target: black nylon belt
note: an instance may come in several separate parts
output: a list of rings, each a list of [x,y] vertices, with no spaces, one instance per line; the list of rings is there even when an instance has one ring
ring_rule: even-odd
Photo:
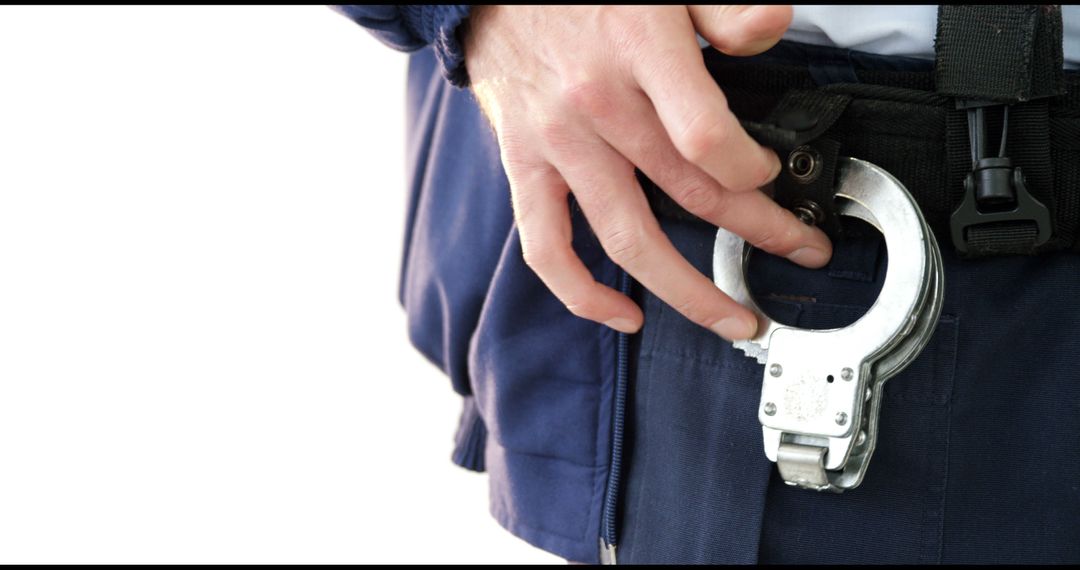
[[[749,133],[761,143],[777,150],[784,167],[776,182],[774,199],[803,217],[798,205],[810,201],[821,207],[814,220],[834,239],[840,235],[830,194],[833,184],[831,166],[837,156],[852,156],[877,164],[898,178],[912,192],[940,241],[951,235],[955,217],[978,223],[962,228],[959,250],[966,257],[1036,253],[1076,249],[1080,210],[1080,84],[1077,74],[1062,74],[1061,13],[1057,6],[940,6],[938,19],[937,58],[933,71],[919,72],[855,68],[860,83],[841,83],[818,87],[811,72],[804,66],[750,63],[706,49],[706,65],[724,90],[730,106]],[[1021,171],[1022,187],[1032,199],[1021,202],[1045,205],[1040,215],[1001,220],[972,207],[964,216],[954,216],[966,198],[965,182],[974,169],[971,116],[975,116],[962,106],[989,107],[977,113],[983,127],[977,136],[990,149],[1007,149],[1007,163]],[[701,222],[639,174],[656,213]],[[825,163],[818,177],[800,178],[792,172],[795,153],[807,150]],[[982,180],[1014,180],[1011,176],[974,177],[976,188]],[[997,104],[1010,104],[1006,130],[1004,116]]]
[[[840,143],[842,155],[856,157],[879,165],[901,181],[913,195],[944,248],[950,231],[950,218],[963,196],[963,174],[950,170],[949,149],[958,148],[967,172],[971,166],[966,129],[949,129],[947,117],[954,116],[963,121],[964,114],[956,109],[952,98],[936,93],[934,73],[855,68],[861,83],[818,86],[806,66],[750,62],[707,49],[704,53],[706,66],[724,91],[730,107],[745,125],[764,124],[791,91],[806,91],[847,97],[843,110],[825,131],[815,135]],[[1032,194],[1053,208],[1054,238],[1035,249],[1036,253],[1066,250],[1080,251],[1077,242],[1077,228],[1080,223],[1080,74],[1072,73],[1064,75],[1064,95],[1040,100],[1032,106],[1034,118],[1020,116],[1020,104],[1013,107],[1008,136],[1015,160],[1024,162]],[[638,176],[657,215],[707,224],[683,209],[643,175]],[[805,144],[808,135],[786,135],[786,146]],[[1038,164],[1024,154],[1045,155],[1048,148],[1050,158]],[[956,133],[963,137],[958,144],[949,144]],[[1027,129],[1020,124],[1042,124]],[[787,153],[779,152],[781,160],[786,162]]]

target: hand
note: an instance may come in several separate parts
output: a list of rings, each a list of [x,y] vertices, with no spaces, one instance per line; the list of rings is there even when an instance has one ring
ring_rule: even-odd
[[[464,41],[467,67],[475,95],[495,130],[508,179],[525,261],[572,313],[624,332],[635,332],[642,326],[643,312],[631,299],[597,282],[571,248],[571,229],[567,196],[573,194],[608,256],[663,301],[694,322],[728,339],[751,338],[758,326],[752,313],[729,298],[681,256],[661,230],[634,175],[635,165],[683,207],[704,220],[737,233],[753,245],[808,267],[822,267],[831,257],[831,244],[821,231],[804,224],[758,189],[778,175],[781,166],[775,153],[750,139],[726,104],[725,97],[705,67],[695,30],[721,51],[734,55],[757,54],[776,44],[791,21],[790,6],[485,6],[474,8]]]

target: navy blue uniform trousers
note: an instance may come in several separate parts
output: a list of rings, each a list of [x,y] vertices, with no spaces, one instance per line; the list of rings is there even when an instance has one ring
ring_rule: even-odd
[[[862,486],[839,495],[787,487],[765,456],[757,413],[763,367],[708,331],[693,324],[645,290],[637,292],[645,311],[645,327],[635,338],[625,488],[620,504],[619,562],[746,563],[1080,563],[1080,255],[1069,253],[960,260],[946,235],[939,233],[946,283],[943,310],[929,345],[912,365],[886,383],[878,444]],[[759,251],[750,265],[751,286],[763,309],[779,321],[807,328],[830,328],[852,323],[873,304],[887,269],[887,253],[879,236],[837,242],[833,261],[826,270],[810,271]],[[715,229],[703,224],[661,218],[663,228],[683,255],[704,274],[712,275],[711,258]],[[769,52],[811,66],[815,79],[851,81],[850,55],[831,50]],[[933,64],[911,60],[912,69]]]

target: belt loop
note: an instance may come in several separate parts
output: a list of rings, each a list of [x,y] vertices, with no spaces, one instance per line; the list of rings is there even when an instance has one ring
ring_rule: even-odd
[[[938,11],[935,71],[936,90],[941,94],[961,99],[1013,103],[1064,94],[1062,26],[1060,5],[940,5]]]
[[[1053,226],[1049,209],[1029,191],[1028,170],[1036,170],[1043,188],[1053,188],[1045,100],[1015,105],[1023,111],[1012,115],[1037,118],[1042,108],[1042,126],[1021,120],[1023,126],[1016,125],[1016,118],[1009,119],[1012,106],[983,102],[957,101],[957,107],[965,111],[970,152],[970,170],[963,182],[964,195],[959,207],[953,213],[950,220],[952,240],[959,253],[967,258],[988,255],[1031,255],[1051,238]],[[1002,119],[996,135],[991,143],[987,116],[999,109]],[[1020,156],[1026,158],[1023,169],[1009,156]],[[1015,143],[1019,140],[1027,140],[1019,152]]]
[[[1036,5],[940,6],[938,11],[935,73],[936,91],[956,99],[956,108],[947,115],[948,192],[957,206],[951,217],[952,238],[958,252],[967,257],[1009,254],[1032,254],[1045,247],[1053,234],[1053,174],[1050,156],[1047,98],[1064,94],[1061,7]],[[989,129],[989,116],[1003,116],[999,129]]]

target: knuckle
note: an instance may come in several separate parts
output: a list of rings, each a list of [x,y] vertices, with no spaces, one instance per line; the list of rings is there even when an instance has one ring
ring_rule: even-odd
[[[516,129],[507,131],[499,137],[498,143],[501,162],[512,186],[521,186],[520,181],[531,180],[542,175],[549,167],[546,161],[538,150],[533,137],[525,136],[521,130]]]
[[[787,224],[783,225],[778,223],[773,225],[768,225],[761,228],[751,241],[751,245],[759,249],[782,254],[787,253],[794,248],[797,242],[798,236],[793,227]]]
[[[637,225],[623,224],[615,226],[605,233],[601,241],[609,257],[617,264],[624,267],[634,265],[644,252],[645,231]]]
[[[688,160],[693,163],[700,163],[725,145],[730,136],[728,130],[718,114],[711,112],[703,112],[692,119],[685,129],[674,141],[679,152]]]
[[[652,30],[657,24],[655,17],[645,11],[638,9],[626,9],[629,7],[618,7],[622,9],[614,10],[608,9],[607,17],[600,20],[602,28],[609,37],[615,38],[617,46],[622,53],[634,53],[635,49],[647,44],[650,37],[655,37]]]
[[[563,302],[567,309],[576,316],[583,318],[592,320],[595,313],[595,303],[585,299],[569,299]]]
[[[768,251],[776,251],[778,246],[782,245],[782,240],[779,234],[770,229],[763,229],[756,234],[753,240],[751,240],[751,245],[756,248]]]
[[[501,161],[509,182],[513,191],[520,191],[526,186],[525,182],[531,179],[539,168],[535,157],[525,153],[504,149],[501,155]]]
[[[510,198],[515,221],[521,226],[522,234],[526,231],[525,227],[529,225],[527,221],[540,206],[544,198],[545,189],[552,185],[553,181],[547,168],[535,164],[531,161],[509,158],[504,155],[503,163],[510,189]]]
[[[732,200],[733,196],[731,193],[724,191],[715,192],[714,199],[707,214],[713,218],[718,220],[730,218],[733,214]]]
[[[563,89],[562,98],[573,108],[588,115],[597,116],[605,116],[612,112],[615,106],[611,104],[611,96],[607,82],[594,78],[568,83]]]
[[[742,188],[732,187],[732,191],[749,191],[757,189],[759,184],[766,180],[771,173],[771,167],[769,162],[765,160],[754,160],[751,164],[746,166],[747,172],[745,179],[750,183]]]
[[[559,113],[553,114],[545,114],[549,118],[541,119],[537,127],[539,138],[549,145],[556,147],[564,146],[569,140],[569,129],[567,124],[561,117]]]
[[[688,211],[701,215],[714,216],[720,208],[719,192],[715,188],[699,183],[695,183],[681,189],[675,199]]]
[[[704,324],[712,321],[710,318],[711,314],[708,309],[709,304],[707,299],[699,295],[691,295],[681,300],[673,306],[676,311],[695,323]]]
[[[558,255],[552,248],[546,247],[531,240],[522,239],[522,253],[524,262],[536,272],[540,273],[553,265],[557,261]]]

